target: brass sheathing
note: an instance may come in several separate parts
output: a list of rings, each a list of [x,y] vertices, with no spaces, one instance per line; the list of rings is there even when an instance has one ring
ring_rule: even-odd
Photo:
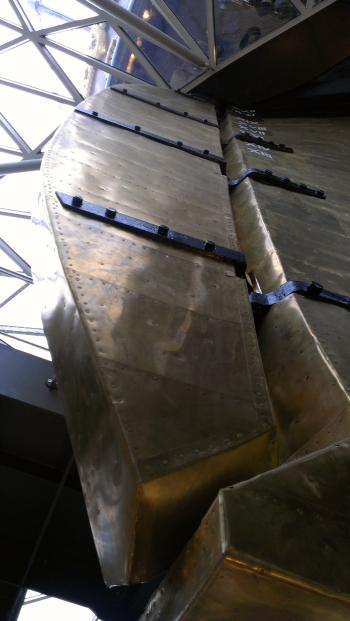
[[[256,619],[264,621],[345,621],[350,618],[350,590],[348,521],[350,516],[349,495],[342,493],[348,485],[350,470],[350,444],[345,442],[292,462],[247,481],[221,491],[195,534],[150,600],[141,621],[252,621]]]
[[[324,167],[330,161],[329,140],[322,142],[322,136],[329,127],[317,126],[317,120],[278,120],[275,132],[268,131],[272,120],[266,121],[266,127],[260,127],[260,131],[267,131],[269,140],[284,141],[295,148],[296,154],[282,154],[232,139],[224,152],[228,164],[227,177],[235,178],[248,167],[269,168],[275,172],[326,190],[328,198],[325,202],[245,179],[231,194],[231,204],[240,247],[247,257],[248,271],[254,273],[263,292],[271,291],[290,278],[321,281],[323,286],[349,294],[350,286],[347,267],[349,259],[346,255],[334,257],[349,231],[348,224],[349,213],[337,169],[331,177],[319,172],[322,149],[326,150],[323,156]],[[292,295],[270,309],[257,324],[258,339],[279,433],[280,456],[282,460],[308,453],[350,436],[350,361],[342,343],[350,329],[348,311]],[[257,122],[250,127],[236,117],[227,116],[222,127],[222,140],[241,130],[259,131]],[[319,160],[306,178],[313,161],[306,151],[314,149]],[[310,127],[319,131],[318,142],[313,143]],[[340,142],[338,135],[334,146],[335,158]],[[298,125],[293,132],[293,121]],[[344,133],[348,126],[344,121]],[[338,214],[337,222],[333,213]],[[267,151],[271,159],[266,159]]]
[[[233,248],[237,247],[226,181],[218,165],[73,112],[56,134],[43,160],[44,205],[37,217],[38,229],[46,256],[35,271],[42,290],[44,324],[66,408],[67,423],[82,484],[90,522],[105,581],[112,585],[148,580],[168,567],[195,529],[221,487],[250,477],[276,465],[275,429],[245,281],[236,275],[234,267],[82,217],[63,208],[55,194],[58,190],[119,211]],[[221,155],[219,129],[180,117],[108,90],[89,98],[83,105],[126,123],[138,124],[147,130]],[[128,89],[216,121],[214,108],[165,90],[128,85]]]

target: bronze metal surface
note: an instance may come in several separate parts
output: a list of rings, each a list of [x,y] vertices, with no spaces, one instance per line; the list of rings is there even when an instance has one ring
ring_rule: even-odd
[[[350,443],[343,442],[221,491],[195,534],[152,597],[141,621],[256,621],[344,621],[350,619],[350,574],[349,569],[350,547],[348,528],[350,513],[350,498],[348,492],[350,469]]]
[[[333,119],[269,119],[264,122],[248,122],[234,116],[225,120],[224,137],[244,128],[275,142],[282,142],[295,149],[293,154],[282,153],[232,139],[225,152],[228,163],[228,176],[235,177],[248,167],[268,168],[277,174],[325,190],[327,198],[323,201],[246,179],[231,195],[231,202],[241,249],[246,254],[248,271],[254,272],[263,291],[273,290],[286,280],[293,279],[320,282],[326,289],[345,294],[350,294],[350,258],[349,243],[350,221],[348,168],[347,163],[350,150],[350,120],[346,118]],[[332,442],[350,436],[350,354],[348,343],[350,316],[347,310],[297,296],[292,296],[271,308],[258,325],[258,335],[266,374],[280,435],[281,455],[285,458],[306,453],[327,446]]]
[[[60,191],[159,224],[237,249],[226,181],[218,165],[73,113],[54,137],[43,163],[45,208],[37,217],[42,248],[47,248],[46,258],[35,271],[42,290],[44,323],[66,407],[68,426],[84,491],[90,521],[105,580],[109,585],[147,580],[167,567],[197,526],[220,487],[247,478],[275,465],[274,426],[245,282],[229,266],[87,219],[64,209],[54,193]],[[147,129],[221,154],[218,129],[165,112],[107,90],[89,99],[84,105],[110,116],[141,125]],[[185,99],[192,112],[214,118],[213,106]],[[155,88],[157,100],[177,104],[179,95]]]

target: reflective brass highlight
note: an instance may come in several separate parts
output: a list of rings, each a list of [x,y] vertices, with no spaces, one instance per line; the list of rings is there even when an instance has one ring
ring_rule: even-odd
[[[288,279],[313,280],[320,282],[325,288],[346,294],[350,292],[350,257],[349,244],[350,218],[347,164],[350,148],[350,121],[346,119],[268,119],[261,124],[232,117],[226,119],[223,135],[227,137],[234,131],[250,131],[276,142],[288,144],[294,149],[294,154],[280,153],[233,139],[224,152],[228,162],[228,176],[235,177],[248,167],[268,168],[279,174],[325,191],[328,198],[324,201],[247,180],[231,193],[231,202],[241,249],[246,255],[249,271],[254,272],[263,291],[272,290]],[[279,430],[281,459],[308,453],[350,436],[350,350],[348,346],[348,337],[350,330],[350,316],[347,310],[297,296],[292,296],[268,311],[257,327],[263,362]]]
[[[43,163],[45,211],[37,217],[42,247],[47,247],[47,259],[36,269],[44,300],[43,318],[67,411],[67,420],[85,496],[91,525],[105,580],[110,585],[146,580],[167,568],[193,532],[221,486],[248,478],[276,464],[273,422],[245,283],[225,264],[122,231],[64,210],[54,194],[59,190],[183,232],[233,248],[237,247],[225,178],[218,165],[73,113],[54,137]],[[218,129],[185,119],[106,90],[83,104],[104,114],[221,155]],[[178,107],[180,95],[146,87],[145,94]],[[213,120],[214,107],[186,99],[186,109]]]
[[[349,570],[350,544],[348,529],[350,514],[350,497],[348,493],[350,470],[350,442],[344,442],[221,491],[194,536],[151,599],[141,621],[252,621],[256,619],[268,621],[344,621],[350,618],[350,574]]]

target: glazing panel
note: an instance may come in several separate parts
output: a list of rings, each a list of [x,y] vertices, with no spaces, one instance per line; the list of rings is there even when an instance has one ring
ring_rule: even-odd
[[[290,0],[240,0],[239,2],[226,0],[214,0],[217,58],[219,62],[244,49],[298,16],[300,14]]]

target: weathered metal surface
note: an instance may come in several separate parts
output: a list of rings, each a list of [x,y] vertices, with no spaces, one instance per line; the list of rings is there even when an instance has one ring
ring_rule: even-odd
[[[274,427],[245,283],[231,267],[86,218],[63,209],[56,196],[57,190],[153,222],[232,248],[237,248],[226,182],[217,165],[74,113],[57,133],[43,161],[44,199],[48,213],[38,217],[42,248],[47,247],[47,258],[36,271],[42,286],[44,303],[43,318],[55,364],[60,390],[66,400],[67,420],[86,500],[91,525],[106,583],[117,584],[145,580],[166,568],[195,529],[220,487],[264,471],[275,463]],[[88,99],[85,105],[102,113],[140,124],[150,130],[221,153],[217,129],[106,91]],[[213,119],[213,107],[185,99],[189,110]],[[155,97],[172,106],[178,101],[179,95],[157,89]]]
[[[320,201],[311,197],[290,193],[281,188],[263,185],[246,179],[231,195],[231,203],[242,251],[246,254],[248,270],[254,272],[263,291],[271,291],[287,280],[318,281],[326,289],[350,296],[350,258],[349,243],[350,221],[348,167],[350,136],[350,122],[347,118],[317,119],[269,119],[264,122],[248,121],[232,117],[226,120],[223,136],[232,134],[232,130],[252,131],[256,135],[283,142],[294,148],[294,154],[278,153],[255,145],[232,140],[226,150],[229,176],[237,176],[249,166],[272,169],[279,175],[303,180],[308,185],[319,187],[326,191],[327,199]],[[284,458],[313,451],[350,435],[350,351],[348,345],[350,315],[347,309],[325,304],[309,299],[292,296],[269,310],[258,326],[258,333],[264,365],[280,433],[281,452]]]
[[[349,570],[350,542],[348,535],[348,526],[350,515],[350,498],[348,491],[350,472],[350,442],[344,442],[221,491],[197,531],[151,599],[141,621],[231,621],[235,619],[242,621],[284,621],[347,621],[350,616],[350,574]]]

